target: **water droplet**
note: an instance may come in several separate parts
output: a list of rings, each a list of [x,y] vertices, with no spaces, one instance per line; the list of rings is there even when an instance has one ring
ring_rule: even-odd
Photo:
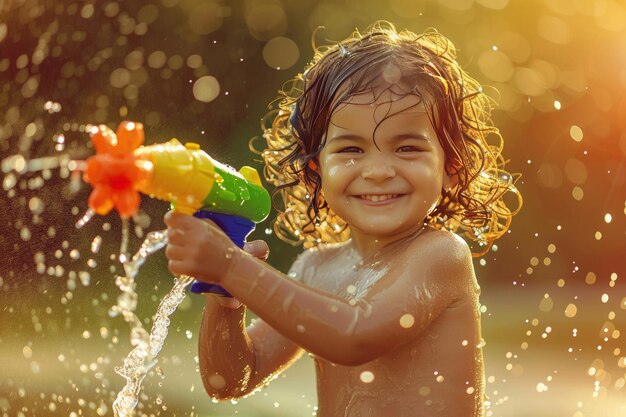
[[[414,316],[408,313],[407,313],[400,317],[400,326],[407,329],[412,327],[414,325],[415,321]]]
[[[374,378],[374,374],[372,372],[368,371],[362,371],[360,375],[360,380],[365,383],[369,383],[373,382]]]
[[[95,211],[92,209],[88,209],[81,218],[76,223],[76,228],[78,229],[82,228],[85,224],[91,220],[95,214]]]
[[[91,252],[95,254],[99,252],[101,245],[102,241],[102,237],[100,235],[96,235],[92,241],[91,244]]]

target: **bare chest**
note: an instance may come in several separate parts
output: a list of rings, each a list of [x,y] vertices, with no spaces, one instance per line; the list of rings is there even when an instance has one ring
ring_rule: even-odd
[[[349,300],[362,298],[372,286],[388,273],[390,264],[384,260],[378,260],[364,264],[362,258],[353,250],[343,249],[331,251],[318,257],[315,262],[303,271],[303,281],[308,285],[342,297]]]
[[[472,319],[474,309],[471,302],[444,313],[414,340],[375,360],[359,366],[340,366],[316,357],[316,367],[318,383],[319,417],[362,417],[387,415],[396,417],[455,416],[480,416],[483,398],[484,376],[479,323]]]

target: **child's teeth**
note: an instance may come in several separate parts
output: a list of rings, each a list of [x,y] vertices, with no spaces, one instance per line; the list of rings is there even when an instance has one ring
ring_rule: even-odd
[[[373,202],[377,202],[382,201],[393,198],[397,195],[394,194],[388,194],[384,195],[363,195],[363,199],[369,200]]]

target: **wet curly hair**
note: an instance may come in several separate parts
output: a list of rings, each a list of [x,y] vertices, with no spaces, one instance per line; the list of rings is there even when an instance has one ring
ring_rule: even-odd
[[[431,28],[420,35],[409,31],[397,31],[392,23],[380,21],[370,26],[362,33],[355,31],[351,36],[337,44],[314,46],[314,56],[303,72],[285,84],[263,121],[263,136],[268,146],[262,153],[265,163],[264,175],[267,181],[275,186],[274,203],[279,212],[274,224],[275,233],[282,239],[294,244],[303,244],[307,248],[323,243],[342,242],[349,238],[349,225],[332,211],[325,201],[318,169],[318,156],[325,143],[326,132],[333,112],[352,97],[373,92],[374,102],[382,90],[389,90],[396,96],[416,95],[424,105],[446,156],[446,172],[457,177],[458,183],[450,190],[443,190],[439,203],[424,221],[431,227],[453,231],[468,240],[475,256],[483,255],[508,229],[512,218],[521,206],[521,196],[515,185],[517,178],[504,170],[505,161],[502,155],[503,139],[489,117],[495,102],[483,92],[479,83],[468,75],[457,63],[455,47],[450,40]],[[512,211],[503,200],[507,193],[512,194],[517,207]]]

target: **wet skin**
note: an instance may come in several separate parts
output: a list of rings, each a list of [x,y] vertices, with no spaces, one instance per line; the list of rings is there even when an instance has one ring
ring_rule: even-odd
[[[482,401],[484,387],[478,302],[479,286],[473,281],[435,285],[425,282],[415,282],[412,293],[406,302],[429,304],[420,323],[416,317],[401,316],[397,323],[389,323],[393,326],[407,327],[406,341],[368,362],[354,366],[337,365],[319,356],[314,356],[318,380],[319,416],[471,416],[480,415],[478,407]],[[458,256],[464,256],[462,245],[452,241],[444,242],[454,236],[441,236],[442,232],[428,230],[420,242],[408,242],[383,256],[376,268],[355,269],[345,262],[345,254],[349,246],[330,248],[311,255],[319,267],[308,266],[303,278],[306,284],[316,286],[312,280],[323,278],[317,286],[325,290],[338,293],[359,303],[366,303],[369,297],[358,294],[350,295],[350,287],[366,276],[370,282],[384,279],[382,274],[394,274],[394,268],[402,268],[407,258],[415,259],[416,255],[408,252],[419,250],[425,256],[429,256],[428,243],[439,239],[439,244],[449,246],[450,251],[459,251]],[[442,291],[464,294],[447,306],[440,305],[437,294]],[[462,285],[461,290],[443,285]],[[341,279],[337,279],[336,270],[342,271]],[[383,312],[372,310],[372,315]]]
[[[165,218],[170,230],[170,243],[166,251],[172,273],[191,275],[203,281],[220,283],[246,306],[241,307],[207,296],[200,336],[200,362],[202,379],[209,395],[224,399],[244,396],[266,382],[308,350],[316,361],[320,417],[351,416],[435,416],[466,417],[482,415],[484,384],[478,305],[479,290],[467,245],[452,233],[423,228],[422,221],[439,200],[442,188],[453,186],[455,181],[446,174],[444,153],[423,110],[411,96],[390,102],[390,94],[370,106],[371,97],[357,97],[337,110],[329,127],[326,145],[319,158],[324,195],[332,209],[350,224],[353,239],[346,243],[304,252],[294,264],[288,277],[256,258],[239,250],[212,224],[187,216],[168,214]],[[257,313],[260,319],[246,329],[243,323],[246,307]],[[372,134],[384,114],[395,114],[378,125],[375,144]]]

